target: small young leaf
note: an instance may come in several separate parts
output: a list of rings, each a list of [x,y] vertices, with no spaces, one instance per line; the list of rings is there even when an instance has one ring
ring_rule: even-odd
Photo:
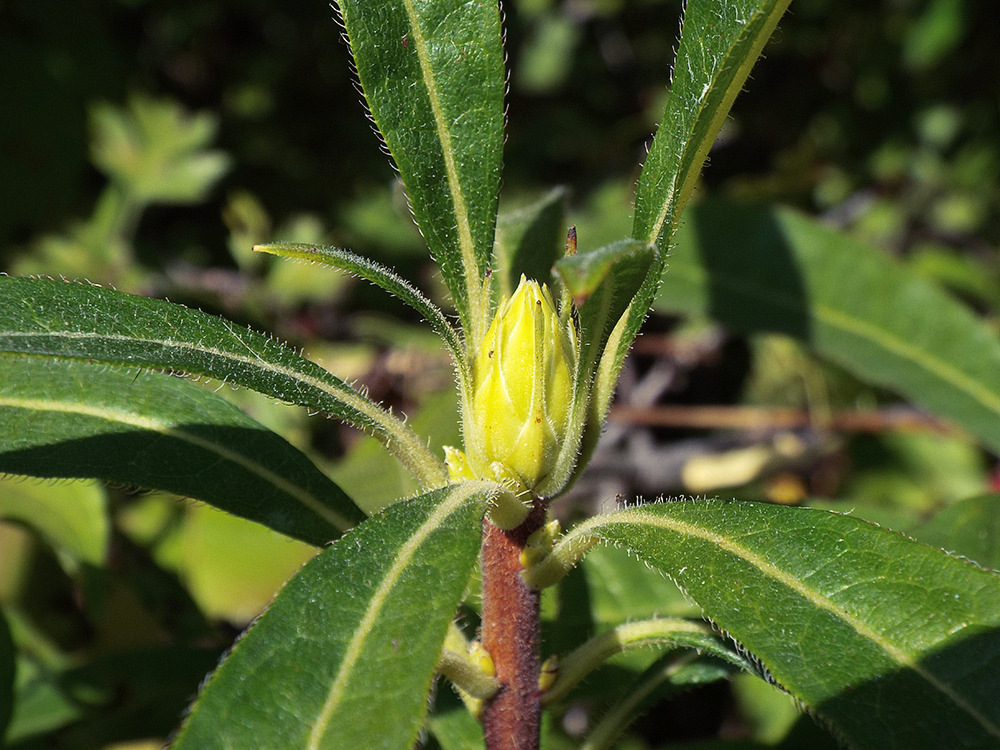
[[[644,561],[672,577],[716,622],[760,660],[778,683],[831,724],[855,748],[994,748],[1000,740],[1000,583],[999,575],[858,519],[810,509],[712,501],[692,501],[650,505],[595,518],[570,534],[588,533],[629,548]]]
[[[792,211],[709,203],[693,207],[679,233],[657,306],[663,310],[705,313],[738,332],[772,331],[792,336],[844,367],[864,381],[890,388],[966,429],[994,450],[1000,450],[1000,345],[995,334],[960,303],[903,269],[878,249],[852,239]]]
[[[466,482],[395,505],[345,535],[307,564],[285,587],[268,610],[238,642],[197,699],[173,746],[174,750],[249,747],[270,750],[337,748],[411,748],[427,707],[427,695],[449,624],[464,592],[478,552],[482,518],[492,485]]]
[[[564,257],[555,264],[555,269],[580,311],[582,341],[601,348],[608,333],[628,307],[651,267],[659,257],[654,245],[640,241],[626,239],[592,251]]]
[[[572,477],[586,465],[600,435],[604,419],[627,348],[620,346],[623,316],[627,315],[634,295],[657,264],[659,253],[653,244],[626,239],[590,252],[564,257],[556,263],[555,270],[579,309],[580,353],[568,439],[548,479],[538,490],[541,495],[552,495],[563,490]]]
[[[465,350],[460,336],[437,307],[410,283],[391,270],[366,258],[336,247],[318,246],[300,243],[270,243],[255,246],[253,250],[283,257],[303,259],[331,266],[361,277],[400,299],[421,314],[448,347],[455,362],[465,366]]]
[[[322,545],[365,518],[364,514],[298,450],[222,398],[191,383],[157,374],[135,375],[77,362],[27,358],[0,357],[0,472],[46,477],[88,477],[166,491],[206,502],[312,544]]]
[[[222,319],[170,303],[87,285],[45,279],[0,277],[0,354],[18,354],[168,370],[207,376],[247,387],[286,402],[329,413],[378,436],[426,487],[439,486],[448,481],[444,464],[402,422],[316,364],[266,336]]]
[[[563,188],[555,188],[533,203],[515,210],[502,212],[498,219],[495,253],[496,257],[495,267],[500,273],[500,293],[508,298],[517,286],[521,275],[551,285],[552,281],[552,266],[562,255],[565,247],[566,219],[566,199],[567,191]]]
[[[488,306],[483,283],[492,256],[502,158],[505,80],[499,7],[496,2],[462,2],[455,0],[364,2],[357,0],[339,0],[338,4],[351,46],[357,73],[374,121],[394,160],[407,191],[416,220],[452,294],[467,338],[476,343],[484,336],[489,323]]]

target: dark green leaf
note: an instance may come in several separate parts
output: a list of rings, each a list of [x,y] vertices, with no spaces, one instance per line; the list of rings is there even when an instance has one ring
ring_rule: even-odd
[[[567,191],[563,188],[555,188],[534,202],[516,210],[501,212],[497,225],[495,273],[499,273],[501,293],[509,297],[516,288],[522,274],[531,279],[551,285],[553,264],[563,255],[566,237],[566,199]]]
[[[79,477],[96,478],[152,489],[164,490],[206,502],[312,544],[322,545],[366,516],[298,450],[217,395],[184,380],[156,374],[135,375],[77,362],[3,356],[0,360],[0,471],[42,477]]]
[[[329,413],[377,435],[427,487],[446,482],[444,464],[428,450],[427,445],[398,420],[327,371],[266,336],[216,317],[166,302],[87,285],[45,279],[0,277],[0,354],[22,354],[191,373],[241,385],[287,402]]]
[[[916,531],[915,535],[920,541],[968,558],[986,567],[1000,571],[1000,494],[990,494],[968,499],[954,504],[944,509]]]
[[[489,322],[483,281],[492,256],[502,158],[505,80],[499,8],[497,3],[444,0],[416,3],[411,0],[391,0],[377,3],[339,0],[339,6],[352,49],[357,74],[375,122],[395,162],[409,196],[413,213],[450,289],[468,339],[479,342]]]
[[[411,748],[426,710],[428,692],[449,623],[461,599],[478,552],[482,517],[492,485],[470,483],[456,485],[395,505],[345,535],[307,564],[285,587],[268,610],[244,636],[205,686],[173,745],[176,750],[245,747],[273,750],[336,748]]]
[[[658,302],[660,309],[706,313],[738,332],[774,331],[797,338],[867,382],[891,388],[966,429],[994,450],[1000,449],[1000,345],[995,334],[962,305],[894,263],[879,250],[828,229],[810,219],[790,211],[752,208],[717,203],[694,206],[678,236]]]
[[[456,698],[439,692],[437,700],[438,709],[428,722],[430,729],[443,750],[484,750],[484,743],[482,726]]]
[[[690,501],[646,506],[593,519],[572,534],[590,533],[629,548],[644,561],[672,577],[715,621],[759,659],[779,684],[826,719],[851,745],[861,748],[996,748],[1000,740],[1000,575],[858,519],[810,509],[712,501]]]
[[[628,346],[622,346],[623,329],[619,324],[630,308],[634,295],[658,261],[659,254],[654,244],[626,239],[589,252],[565,257],[556,263],[555,270],[577,306],[580,331],[580,363],[578,369],[574,404],[570,421],[571,438],[566,440],[555,467],[546,482],[538,491],[543,494],[561,491],[574,472],[579,473],[588,462],[602,430],[604,419]]]
[[[699,610],[687,601],[676,586],[659,572],[637,564],[633,556],[623,550],[608,546],[594,548],[582,561],[580,568],[585,573],[594,623],[601,629],[636,620],[657,616],[697,616]]]
[[[640,241],[626,239],[592,251],[564,257],[556,263],[555,269],[580,311],[581,341],[597,347],[594,356],[598,355],[610,330],[625,311],[652,265],[656,262],[658,254],[654,245]]]
[[[7,731],[6,739],[9,745],[33,736],[51,732],[81,718],[85,712],[83,707],[69,695],[60,681],[62,674],[45,668],[21,654],[16,663],[15,704]]]

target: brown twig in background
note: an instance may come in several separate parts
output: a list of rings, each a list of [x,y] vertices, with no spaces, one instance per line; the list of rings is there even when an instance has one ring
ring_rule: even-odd
[[[840,432],[923,432],[954,433],[954,428],[933,417],[911,410],[860,410],[832,412],[820,419],[804,409],[733,406],[700,406],[663,405],[649,407],[614,406],[608,418],[614,422],[648,426],[688,428],[751,430],[770,430],[814,427]]]

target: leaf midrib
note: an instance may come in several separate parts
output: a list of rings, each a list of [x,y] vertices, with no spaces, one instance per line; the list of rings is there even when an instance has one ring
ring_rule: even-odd
[[[339,704],[343,699],[355,666],[362,655],[367,639],[371,635],[373,626],[394,587],[423,543],[443,521],[473,495],[484,490],[487,484],[480,482],[470,482],[455,486],[448,499],[443,500],[401,547],[392,565],[386,572],[375,591],[363,616],[354,631],[322,708],[312,726],[306,750],[317,750],[326,733],[330,721]]]
[[[858,635],[874,644],[900,666],[911,670],[968,714],[990,735],[1000,739],[1000,728],[968,702],[948,685],[926,670],[908,654],[863,622],[822,594],[805,586],[798,578],[787,573],[749,549],[727,537],[704,528],[678,520],[635,511],[626,511],[620,514],[611,514],[593,519],[574,530],[570,534],[600,534],[600,527],[614,525],[646,525],[701,539],[715,545],[755,567],[764,575],[769,577],[793,591],[817,607],[826,611],[852,628]]]
[[[182,441],[210,452],[260,478],[342,531],[354,526],[353,522],[327,506],[309,491],[292,483],[244,456],[223,446],[195,435],[166,422],[114,409],[65,401],[0,397],[0,407],[18,408],[37,412],[42,411],[86,416],[151,432]]]

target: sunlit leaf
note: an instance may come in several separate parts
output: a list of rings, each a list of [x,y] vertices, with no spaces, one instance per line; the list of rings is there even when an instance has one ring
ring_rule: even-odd
[[[29,358],[0,357],[0,471],[43,477],[81,477],[102,479],[149,489],[162,490],[204,501],[312,544],[323,545],[366,516],[297,449],[244,414],[221,397],[186,381],[157,374],[129,374],[79,362]]]
[[[173,746],[177,750],[244,747],[279,750],[333,748],[410,748],[426,711],[428,691],[447,630],[467,584],[479,548],[480,526],[491,485],[469,483],[446,488],[393,506],[350,532],[314,558],[287,584],[264,615],[244,635],[201,692]]]
[[[669,575],[711,618],[758,658],[780,685],[830,723],[851,745],[860,748],[993,748],[1000,740],[1000,586],[1000,575],[859,519],[811,509],[713,501],[689,501],[645,506],[592,519],[572,534],[592,534],[630,549],[647,563]]]
[[[472,341],[479,342],[489,323],[483,281],[492,256],[502,157],[505,83],[499,5],[489,2],[391,0],[377,3],[341,0],[337,3],[350,41],[356,70],[374,121],[391,154],[405,186],[417,222],[453,296],[463,327]]]

